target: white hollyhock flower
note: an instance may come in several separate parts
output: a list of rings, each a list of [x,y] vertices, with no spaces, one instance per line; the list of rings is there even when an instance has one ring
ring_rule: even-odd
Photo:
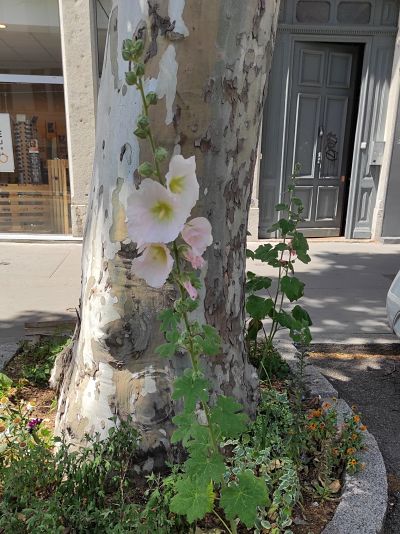
[[[144,179],[138,190],[128,198],[127,215],[127,220],[128,234],[131,240],[136,242],[139,247],[145,243],[168,243],[176,239],[183,228],[185,222],[190,214],[192,206],[183,199],[178,199],[176,195],[172,195],[168,190],[159,183],[151,179]]]
[[[173,261],[170,251],[164,243],[154,243],[150,244],[146,244],[139,248],[138,252],[142,254],[132,261],[132,273],[136,276],[145,280],[148,285],[155,288],[159,288],[163,286],[167,279],[172,269]]]
[[[190,245],[195,256],[202,256],[206,249],[212,242],[212,228],[210,223],[205,217],[198,217],[186,222],[182,231],[182,237],[187,244]]]
[[[176,155],[171,158],[169,166],[169,171],[166,175],[167,186],[170,192],[182,199],[185,204],[190,205],[190,210],[195,205],[199,197],[199,186],[196,175],[196,165],[194,156],[186,159],[181,155]]]

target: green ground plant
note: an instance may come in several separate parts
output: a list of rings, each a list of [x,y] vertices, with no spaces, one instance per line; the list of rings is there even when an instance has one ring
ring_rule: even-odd
[[[25,342],[21,345],[20,350],[24,356],[25,363],[22,370],[23,378],[27,379],[31,384],[40,387],[47,386],[54,363],[56,356],[66,345],[70,341],[69,337],[58,335],[42,339],[34,344]]]
[[[294,170],[288,185],[286,194],[287,202],[276,205],[275,209],[280,215],[279,220],[272,226],[271,231],[277,231],[283,240],[275,244],[268,243],[260,245],[255,251],[247,250],[247,257],[262,262],[277,270],[277,279],[274,285],[272,278],[255,274],[252,270],[247,272],[246,289],[247,293],[246,310],[250,318],[247,325],[246,335],[251,359],[258,368],[261,378],[274,375],[280,377],[288,373],[287,365],[282,361],[274,343],[275,336],[279,330],[287,329],[292,340],[299,345],[307,346],[312,340],[310,329],[312,322],[306,310],[297,304],[287,311],[287,302],[293,303],[299,300],[304,294],[304,284],[295,274],[295,261],[307,264],[311,261],[308,252],[309,248],[307,240],[302,232],[297,229],[302,219],[303,205],[301,199],[295,195],[296,179],[301,168],[297,165]],[[261,331],[264,335],[261,343],[258,336]]]

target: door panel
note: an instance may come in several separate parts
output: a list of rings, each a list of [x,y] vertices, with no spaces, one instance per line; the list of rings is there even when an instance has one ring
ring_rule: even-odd
[[[309,236],[340,235],[344,198],[346,174],[348,167],[348,158],[353,149],[349,146],[351,126],[355,102],[359,48],[355,45],[322,43],[296,42],[294,49],[289,117],[286,177],[290,175],[296,163],[300,163],[301,169],[297,181],[296,194],[305,202],[304,219],[301,226]]]
[[[296,136],[294,141],[295,149],[293,167],[297,162],[301,164],[301,168],[300,175],[306,178],[314,176],[315,172],[315,138],[318,132],[318,119],[320,112],[320,97],[317,95],[307,95],[299,93],[298,97],[296,115],[296,121],[295,130]]]

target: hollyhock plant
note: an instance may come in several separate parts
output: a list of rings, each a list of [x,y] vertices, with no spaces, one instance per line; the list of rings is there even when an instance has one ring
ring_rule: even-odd
[[[127,211],[127,224],[129,236],[139,247],[146,243],[168,243],[175,240],[183,228],[185,222],[190,214],[192,207],[190,203],[182,198],[178,200],[176,196],[171,194],[168,190],[159,183],[151,179],[145,179],[141,184],[139,190],[129,197]]]
[[[141,255],[136,258],[132,261],[132,271],[134,275],[145,280],[148,285],[155,288],[159,288],[163,286],[167,279],[173,267],[173,259],[167,246],[163,243],[153,243],[151,244],[146,244],[139,248],[138,251]]]
[[[190,206],[190,209],[194,207],[199,197],[199,186],[196,175],[196,165],[194,156],[186,159],[181,155],[176,155],[171,158],[169,166],[169,171],[166,175],[166,180],[167,186],[170,192],[178,197],[179,197],[179,202]]]
[[[210,222],[204,217],[197,217],[187,222],[182,231],[182,237],[187,244],[191,246],[192,251],[195,256],[202,256],[208,246],[212,245],[212,228]]]

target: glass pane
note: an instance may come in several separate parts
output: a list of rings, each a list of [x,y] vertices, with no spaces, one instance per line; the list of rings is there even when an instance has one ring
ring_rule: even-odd
[[[298,22],[307,23],[325,23],[329,22],[330,12],[330,3],[326,1],[301,0],[297,3],[296,10],[296,17]]]
[[[0,21],[5,27],[0,30],[0,73],[47,75],[62,75],[62,64],[58,4],[57,0],[43,0],[39,1],[25,0],[0,0]]]
[[[62,85],[40,84],[0,83],[0,232],[43,233],[70,233],[70,192],[68,172],[68,162],[65,111],[64,106],[64,93]]]
[[[356,25],[367,24],[370,22],[371,14],[371,4],[368,2],[344,2],[344,1],[339,4],[338,8],[337,17],[338,22],[342,22],[348,24],[354,24]]]
[[[101,76],[104,58],[105,49],[109,17],[111,12],[112,6],[112,0],[96,0],[96,12],[97,34],[98,58],[98,66],[99,76]]]

